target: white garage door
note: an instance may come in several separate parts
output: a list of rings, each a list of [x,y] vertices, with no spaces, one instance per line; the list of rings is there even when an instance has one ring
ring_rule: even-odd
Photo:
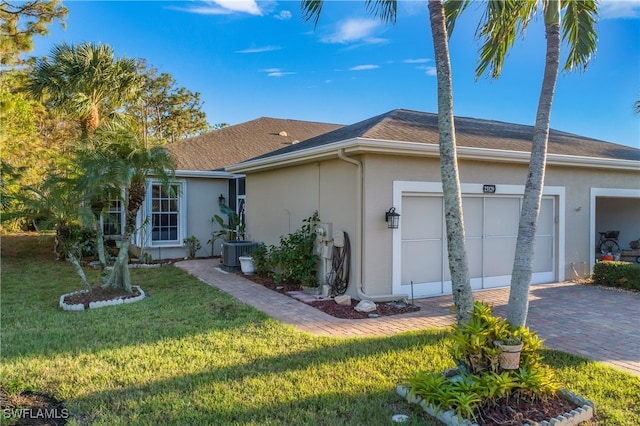
[[[401,280],[402,292],[410,295],[413,290],[414,298],[452,293],[447,254],[443,200],[441,196],[411,193],[402,195],[401,244]],[[509,286],[516,244],[521,197],[515,196],[478,196],[463,196],[466,244],[472,288],[481,289]],[[554,249],[555,245],[554,228],[554,197],[544,197],[542,201],[535,250],[533,283],[553,282],[555,277],[554,268]]]

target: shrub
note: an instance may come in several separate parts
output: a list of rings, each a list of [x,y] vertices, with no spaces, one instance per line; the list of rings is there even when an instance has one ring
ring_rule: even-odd
[[[469,323],[454,327],[452,355],[457,365],[464,373],[481,374],[485,372],[500,372],[499,361],[500,350],[493,343],[497,340],[510,344],[524,343],[521,354],[521,366],[528,367],[536,364],[538,359],[537,352],[542,347],[542,342],[535,332],[531,332],[527,327],[512,327],[505,319],[493,316],[491,306],[475,300],[471,319]]]
[[[594,283],[598,285],[628,289],[640,291],[640,264],[636,264],[625,262],[617,262],[598,262],[594,265],[592,278]]]
[[[268,276],[271,272],[271,265],[269,259],[269,253],[267,248],[264,243],[260,243],[251,253],[256,274],[263,276]]]
[[[293,233],[281,237],[279,246],[269,246],[269,259],[275,271],[274,276],[275,283],[287,282],[296,283],[307,286],[318,286],[318,280],[316,274],[317,264],[319,260],[319,256],[315,253],[314,248],[316,237],[315,228],[319,221],[318,213],[314,212],[312,216],[303,220],[303,226]]]
[[[421,397],[437,411],[442,409],[455,411],[460,421],[462,416],[475,419],[480,408],[489,406],[504,398],[514,396],[518,398],[545,398],[556,392],[558,388],[550,370],[539,363],[540,357],[538,353],[542,343],[535,332],[531,332],[527,327],[512,327],[506,320],[492,315],[492,308],[487,304],[476,301],[470,323],[454,327],[453,344],[451,353],[458,368],[445,374],[420,372],[406,380],[410,399],[416,396]],[[499,349],[494,346],[494,340],[518,340],[523,343],[520,368],[516,370],[502,370],[499,365]]]
[[[193,235],[192,236],[184,239],[183,242],[187,247],[188,249],[188,259],[195,259],[197,251],[201,249],[201,245],[198,239]]]

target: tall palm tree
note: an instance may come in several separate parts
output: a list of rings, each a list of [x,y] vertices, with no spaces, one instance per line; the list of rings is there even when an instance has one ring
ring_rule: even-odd
[[[454,121],[453,116],[453,94],[447,30],[445,23],[445,13],[442,0],[429,0],[430,22],[436,62],[438,90],[438,114],[440,161],[444,197],[449,267],[451,272],[454,303],[456,307],[456,317],[458,324],[468,323],[473,309],[473,297],[469,276],[466,250],[460,185],[457,160]],[[397,0],[366,0],[368,10],[377,15],[385,22],[395,23],[397,14]],[[302,0],[302,8],[305,20],[313,20],[317,24],[323,5],[323,0]]]
[[[95,132],[104,117],[113,116],[125,101],[136,97],[143,86],[143,79],[137,69],[135,60],[125,58],[115,59],[113,49],[107,45],[84,42],[77,45],[61,44],[54,47],[51,51],[50,57],[43,58],[37,62],[27,87],[28,91],[38,99],[47,101],[51,108],[79,121],[84,135],[89,136]]]
[[[138,71],[135,60],[126,58],[116,59],[112,48],[107,45],[84,42],[77,45],[61,44],[52,48],[50,56],[38,61],[26,85],[26,90],[38,99],[44,101],[49,108],[67,117],[79,120],[82,136],[83,148],[87,150],[96,149],[93,136],[101,123],[106,119],[119,117],[118,110],[125,102],[137,98],[145,81]],[[106,264],[103,247],[103,235],[100,220],[104,208],[110,200],[102,198],[105,192],[95,194],[90,200],[94,214],[93,227],[96,232],[99,259],[103,275]]]
[[[514,326],[525,325],[528,311],[528,298],[533,269],[534,246],[544,181],[551,110],[560,63],[561,38],[560,33],[562,26],[562,36],[569,48],[564,70],[569,71],[575,68],[585,69],[596,49],[597,37],[595,26],[597,19],[597,4],[595,0],[572,1],[568,0],[544,0],[540,2],[533,0],[489,0],[478,30],[478,37],[481,41],[481,45],[476,78],[488,71],[493,79],[500,75],[506,55],[518,35],[523,35],[532,17],[542,7],[544,18],[546,42],[546,54],[543,78],[534,127],[531,155],[520,217],[507,314],[507,320]],[[449,0],[447,7],[447,17],[450,30],[459,14],[469,5],[470,1]]]

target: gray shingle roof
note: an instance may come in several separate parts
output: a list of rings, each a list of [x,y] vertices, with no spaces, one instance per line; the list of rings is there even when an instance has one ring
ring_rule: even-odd
[[[358,138],[430,144],[438,144],[438,133],[437,114],[400,109],[396,109],[386,113],[312,138],[297,144],[285,147],[279,150],[267,153],[257,158],[267,158],[273,156],[317,147],[335,142]],[[533,126],[462,117],[455,117],[456,141],[458,146],[508,151],[530,152],[533,135]],[[549,137],[548,153],[553,154],[612,159],[640,161],[640,149],[589,138],[551,129]]]
[[[195,170],[202,171],[217,170],[278,149],[309,138],[338,129],[342,125],[264,117],[228,127],[166,146],[169,151],[177,159],[177,170]]]

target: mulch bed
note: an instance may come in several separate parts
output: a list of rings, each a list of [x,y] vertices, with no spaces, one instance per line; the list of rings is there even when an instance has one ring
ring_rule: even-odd
[[[91,302],[105,301],[109,300],[133,298],[141,295],[137,288],[132,288],[132,293],[128,293],[119,289],[105,288],[98,286],[93,288],[91,292],[80,293],[66,297],[64,301],[68,304],[83,304],[86,310]]]
[[[525,424],[531,424],[555,418],[577,408],[577,405],[559,396],[554,396],[543,400],[539,399],[532,401],[524,399],[502,399],[498,401],[492,406],[486,408],[481,411],[483,421],[478,423],[487,426],[519,426]]]
[[[420,311],[419,307],[413,305],[393,302],[387,303],[377,303],[377,310],[367,313],[359,312],[354,309],[359,301],[352,299],[351,305],[339,305],[332,299],[328,300],[318,300],[306,303],[307,304],[328,314],[335,317],[345,319],[359,319],[370,318],[375,315],[380,316],[386,316],[403,314],[411,312]],[[302,287],[298,284],[286,283],[276,284],[273,279],[269,277],[259,276],[255,274],[251,275],[238,274],[243,277],[277,292],[287,295],[288,292],[297,291],[301,291]]]

